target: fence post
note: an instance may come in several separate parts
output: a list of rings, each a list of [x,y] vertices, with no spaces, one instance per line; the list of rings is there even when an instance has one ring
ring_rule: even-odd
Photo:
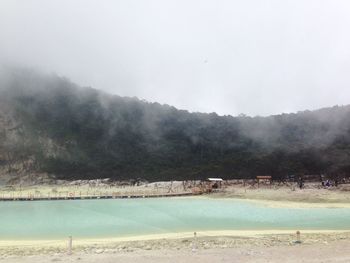
[[[198,233],[194,232],[194,236],[192,244],[192,252],[198,251],[197,250],[197,234]]]
[[[68,241],[68,255],[71,255],[72,253],[72,236],[69,236]]]
[[[300,243],[301,243],[300,231],[297,231],[296,233],[297,241],[295,242]]]

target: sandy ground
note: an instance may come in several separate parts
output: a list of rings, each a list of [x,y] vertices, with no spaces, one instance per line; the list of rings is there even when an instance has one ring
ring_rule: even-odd
[[[286,262],[333,262],[350,262],[341,260],[350,260],[350,232],[326,232],[320,233],[303,231],[300,238],[301,243],[297,242],[296,234],[288,231],[284,234],[271,234],[249,231],[245,234],[239,233],[226,233],[226,236],[211,236],[204,232],[197,233],[197,237],[175,238],[166,237],[149,240],[118,241],[112,240],[102,242],[95,241],[73,242],[72,255],[68,255],[67,242],[55,243],[34,243],[0,244],[0,262],[52,262],[56,261],[71,262],[137,262],[145,258],[150,262],[190,262],[201,262],[277,262],[287,254],[290,254],[291,260]],[[229,261],[233,258],[242,260],[240,261]],[[320,261],[326,259],[330,261]],[[258,259],[262,261],[253,261]],[[317,259],[319,261],[311,261]]]
[[[45,255],[24,256],[9,256],[0,258],[0,262],[15,263],[21,262],[26,263],[65,262],[77,262],[90,263],[94,262],[109,263],[114,263],[121,262],[125,263],[138,262],[146,263],[161,262],[177,263],[186,262],[200,263],[223,262],[253,262],[257,263],[278,262],[313,262],[317,263],[350,262],[350,240],[338,241],[330,243],[324,243],[307,245],[279,246],[263,246],[247,247],[198,249],[194,251],[190,248],[184,248],[176,250],[172,249],[150,250],[131,250],[127,251],[109,250],[98,250],[93,253],[75,252],[71,255],[61,253],[57,253]]]
[[[262,185],[259,187],[256,185],[249,185],[235,184],[225,185],[220,192],[208,195],[213,198],[237,198],[270,201],[283,201],[303,203],[310,203],[346,205],[350,204],[350,185],[341,185],[336,188],[322,188],[319,183],[307,183],[302,191],[296,187],[296,184],[280,185]],[[145,195],[175,193],[188,193],[192,192],[192,188],[184,188],[182,182],[174,181],[173,183],[167,182],[162,182],[146,184],[139,186],[122,186],[103,184],[91,186],[87,184],[75,185],[48,185],[26,186],[14,186],[10,187],[0,186],[0,198],[37,197],[66,197],[73,196],[77,197],[82,196],[120,195]]]
[[[276,185],[259,187],[253,186],[242,187],[241,185],[234,185],[227,187],[222,191],[210,196],[213,197],[217,197],[236,198],[260,200],[267,201],[265,200],[276,201],[285,201],[303,203],[311,203],[328,204],[332,203],[337,204],[350,204],[350,185],[341,185],[336,188],[322,188],[319,183],[307,183],[304,189],[300,189],[293,185],[285,186],[287,185],[280,186]]]

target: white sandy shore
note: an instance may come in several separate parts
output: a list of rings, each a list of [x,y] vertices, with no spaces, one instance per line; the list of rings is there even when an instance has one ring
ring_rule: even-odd
[[[254,203],[268,207],[281,208],[350,208],[350,203],[341,202],[337,203],[331,203],[323,202],[325,203],[315,202],[305,202],[287,201],[265,200],[252,199],[244,198],[238,198],[236,199],[232,198],[216,197],[214,196],[215,199],[230,200],[236,200],[245,201],[249,202]],[[210,196],[208,196],[197,196],[197,198],[214,198]]]
[[[144,235],[110,238],[84,238],[74,239],[74,245],[83,246],[94,244],[95,245],[105,245],[122,242],[140,241],[185,239],[194,238],[194,232],[181,232],[179,233],[170,233],[158,234]],[[296,231],[288,230],[280,230],[233,230],[211,231],[204,231],[196,232],[198,238],[205,237],[205,238],[212,237],[250,237],[255,238],[260,236],[275,235],[294,235]],[[46,246],[67,247],[67,240],[0,240],[0,247],[9,247],[13,246],[18,247],[33,246],[48,247]],[[350,230],[302,230],[301,234],[329,234],[350,233]]]

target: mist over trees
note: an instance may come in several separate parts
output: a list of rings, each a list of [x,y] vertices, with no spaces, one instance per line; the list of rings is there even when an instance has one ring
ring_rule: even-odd
[[[46,172],[60,179],[79,179],[108,178],[119,179],[142,178],[149,180],[197,179],[212,176],[219,176],[225,178],[251,178],[257,175],[271,175],[278,179],[287,175],[326,174],[333,176],[342,176],[350,174],[350,106],[345,106],[266,117],[228,116],[219,116],[215,114],[192,113],[169,106],[146,102],[135,98],[128,98],[109,95],[91,88],[82,88],[64,78],[53,75],[45,75],[24,69],[20,70],[5,70],[0,73],[0,165],[6,168],[9,173],[31,171]]]

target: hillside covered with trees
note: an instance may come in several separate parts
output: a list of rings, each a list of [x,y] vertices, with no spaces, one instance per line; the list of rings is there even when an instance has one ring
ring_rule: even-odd
[[[278,115],[268,117],[222,116],[215,114],[191,113],[166,105],[145,102],[135,98],[127,98],[106,94],[95,89],[79,87],[68,80],[59,76],[41,74],[27,70],[5,70],[0,73],[0,166],[3,173],[16,175],[22,173],[47,173],[59,179],[84,179],[107,178],[120,179],[143,178],[151,181],[181,179],[196,179],[211,176],[219,176],[225,178],[250,178],[259,175],[271,175],[278,178],[288,175],[325,174],[336,176],[350,175],[350,106],[326,108],[320,110]]]

